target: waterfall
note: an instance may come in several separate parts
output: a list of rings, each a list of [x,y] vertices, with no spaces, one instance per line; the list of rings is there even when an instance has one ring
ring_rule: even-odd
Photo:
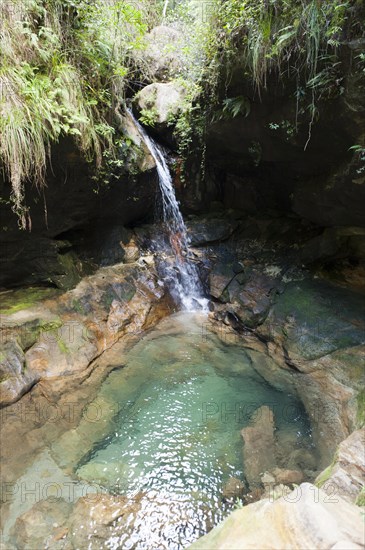
[[[162,198],[163,220],[169,236],[169,246],[173,254],[174,261],[172,265],[167,263],[164,268],[166,278],[170,284],[170,290],[173,297],[185,310],[192,311],[199,309],[206,312],[208,300],[203,297],[204,293],[197,268],[189,250],[189,240],[186,227],[176,197],[171,175],[162,149],[146,132],[134,116],[131,110],[127,108],[127,112],[140,132],[141,137],[156,163],[160,190]]]

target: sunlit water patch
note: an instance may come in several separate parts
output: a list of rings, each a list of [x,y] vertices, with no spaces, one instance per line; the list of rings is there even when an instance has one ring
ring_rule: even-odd
[[[123,368],[114,370],[101,387],[99,396],[109,403],[114,403],[116,412],[109,432],[77,465],[76,475],[82,480],[99,484],[109,492],[139,499],[139,509],[123,529],[106,541],[107,547],[129,549],[182,549],[208,531],[224,517],[232,506],[222,498],[223,487],[231,477],[245,480],[240,430],[249,423],[255,410],[265,404],[274,410],[276,431],[289,439],[295,447],[301,448],[311,446],[310,428],[302,405],[291,395],[274,389],[256,372],[243,348],[226,344],[213,334],[203,330],[204,319],[190,314],[179,314],[163,321],[158,328],[143,338],[129,353]]]

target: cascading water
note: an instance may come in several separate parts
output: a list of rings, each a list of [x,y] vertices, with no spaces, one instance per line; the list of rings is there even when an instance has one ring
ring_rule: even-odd
[[[164,275],[170,283],[170,290],[175,300],[179,302],[184,309],[189,311],[200,310],[206,311],[208,302],[204,295],[202,286],[197,268],[189,250],[189,240],[186,227],[176,197],[170,172],[162,150],[146,132],[135,118],[131,110],[127,109],[129,115],[138,129],[144,142],[156,163],[160,188],[162,197],[163,215],[163,220],[169,236],[169,245],[173,253],[174,261],[172,265],[167,263],[164,267]]]

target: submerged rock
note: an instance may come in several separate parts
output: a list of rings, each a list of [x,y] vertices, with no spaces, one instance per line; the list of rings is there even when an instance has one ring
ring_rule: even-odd
[[[207,535],[201,538],[188,548],[195,550],[221,550],[226,549],[245,550],[249,549],[266,550],[278,550],[287,549],[296,550],[320,548],[325,549],[363,549],[364,531],[361,510],[355,506],[338,497],[335,502],[330,500],[324,492],[309,483],[305,483],[294,489],[291,493],[276,500],[265,499],[247,506],[235,511]]]
[[[222,492],[222,498],[227,501],[233,501],[238,498],[242,498],[245,486],[243,482],[239,479],[235,477],[230,477],[224,486]]]
[[[114,496],[107,494],[90,495],[86,497],[79,498],[70,517],[69,537],[73,548],[86,548],[94,550],[98,550],[104,546],[106,541],[112,537],[117,537],[121,535],[126,524],[132,522],[141,506],[142,493],[138,493],[135,497]]]
[[[275,468],[271,472],[275,479],[276,483],[285,485],[296,484],[300,484],[303,480],[303,473],[298,470],[291,470],[287,469]]]
[[[275,454],[274,421],[274,416],[272,410],[267,406],[263,406],[255,411],[251,426],[241,429],[241,435],[244,441],[243,454],[243,459],[245,475],[251,490],[261,484],[261,475],[266,471],[270,470],[276,466]]]
[[[10,540],[15,543],[17,548],[32,548],[30,549],[43,548],[62,549],[66,548],[65,543],[69,530],[67,524],[68,517],[72,508],[72,504],[61,498],[51,498],[49,499],[41,500],[33,505],[30,510],[18,517],[10,534]]]

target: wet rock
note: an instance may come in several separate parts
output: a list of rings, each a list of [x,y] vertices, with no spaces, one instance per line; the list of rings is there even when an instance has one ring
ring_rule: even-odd
[[[97,352],[97,345],[88,338],[88,327],[83,323],[75,320],[74,323],[52,330],[42,333],[40,340],[29,350],[25,354],[26,367],[28,371],[32,372],[38,379],[59,376],[85,370]]]
[[[222,492],[222,498],[227,501],[233,501],[238,498],[242,498],[245,487],[244,483],[239,479],[231,476],[224,486]]]
[[[133,143],[135,147],[130,147],[128,151],[128,157],[126,163],[128,168],[132,169],[137,167],[141,172],[145,172],[154,168],[155,168],[156,164],[148,148],[145,143],[140,131],[134,119],[127,113],[119,115],[120,117],[121,128],[125,136]]]
[[[186,222],[189,238],[192,246],[201,246],[213,242],[224,241],[230,237],[237,228],[240,222],[222,217],[219,218],[211,218],[195,220],[190,220]]]
[[[186,88],[179,84],[171,82],[167,83],[153,83],[143,88],[137,95],[135,99],[136,104],[139,111],[150,112],[151,120],[152,124],[166,125],[172,117],[182,111],[185,97],[187,92]]]
[[[226,548],[233,548],[237,550],[257,549],[266,550],[289,548],[295,550],[306,548],[337,549],[363,549],[364,532],[360,509],[339,497],[336,502],[330,501],[325,493],[311,484],[305,483],[296,488],[289,494],[277,499],[265,499],[247,506],[235,511],[207,535],[201,538],[189,547],[193,550],[222,550]]]
[[[355,503],[359,495],[365,484],[365,427],[353,432],[348,438],[341,442],[336,453],[332,464],[319,475],[316,480],[316,484],[325,492],[330,496],[339,495],[346,500]]]
[[[232,269],[232,266],[228,264],[216,264],[209,274],[209,289],[211,296],[218,299],[221,298],[224,291],[235,276],[235,274]]]
[[[243,454],[243,459],[245,475],[251,490],[256,486],[261,484],[261,475],[266,471],[268,471],[275,467],[276,463],[275,457],[274,418],[272,410],[267,406],[263,406],[255,411],[251,425],[241,430],[241,435],[244,441]]]
[[[300,251],[300,258],[303,263],[309,263],[314,262],[317,260],[324,260],[328,258],[341,257],[342,254],[346,257],[348,253],[347,246],[347,237],[336,230],[336,228],[326,228],[322,234],[312,238],[303,245]],[[344,252],[341,254],[341,248],[345,248]]]
[[[71,288],[77,284],[84,273],[83,265],[80,259],[72,249],[70,243],[66,241],[55,240],[37,235],[23,235],[19,231],[20,235],[16,234],[2,237],[7,240],[1,243],[3,257],[0,275],[0,286],[11,287],[17,279],[24,285],[51,283],[64,290]]]
[[[0,216],[4,230],[0,235],[0,247],[2,254],[0,276],[0,287],[18,287],[22,285],[56,285],[64,290],[75,287],[81,276],[88,275],[97,268],[100,244],[114,225],[130,225],[152,214],[155,202],[156,189],[149,170],[155,166],[151,158],[134,142],[121,151],[123,157],[130,151],[137,151],[132,178],[129,173],[120,174],[118,168],[118,177],[112,178],[106,186],[99,186],[96,194],[96,184],[91,183],[93,174],[91,166],[83,159],[73,140],[67,138],[52,147],[52,161],[45,177],[47,183],[42,192],[42,197],[37,193],[27,193],[27,202],[32,220],[32,232],[20,231],[9,199],[10,185],[4,185],[0,178],[1,196],[5,199],[0,205]],[[67,234],[67,238],[60,240],[57,236]],[[47,209],[47,221],[45,217],[45,205]]]
[[[345,289],[333,286],[326,282],[317,280],[305,280],[296,282],[288,283],[283,293],[277,295],[270,320],[271,336],[281,338],[285,347],[290,355],[309,360],[324,356],[337,350],[350,347],[364,343],[365,312],[364,307],[365,301],[363,296]]]
[[[142,493],[138,493],[135,497],[114,496],[106,494],[89,495],[88,497],[81,497],[76,503],[70,519],[70,525],[69,536],[74,548],[88,548],[92,550],[100,549],[111,536],[119,536],[123,533],[126,523],[130,524],[140,508],[141,504]]]
[[[289,373],[300,397],[310,417],[314,439],[317,448],[320,468],[324,468],[330,462],[337,445],[351,433],[358,425],[361,417],[359,396],[364,383],[364,370],[360,367],[364,354],[364,332],[365,320],[362,295],[318,280],[303,280],[288,283],[283,292],[276,294],[274,303],[266,320],[258,329],[262,337],[268,340],[268,352],[274,361],[272,368],[268,371],[269,381],[273,379],[275,366]],[[261,369],[261,373],[265,378],[265,370]]]
[[[93,275],[85,278],[71,291],[47,301],[46,306],[32,306],[28,309],[1,315],[1,339],[6,342],[0,349],[2,364],[2,404],[11,403],[28,390],[38,380],[59,378],[58,390],[61,394],[68,386],[66,376],[87,376],[88,367],[98,355],[113,345],[122,335],[140,332],[153,319],[158,319],[166,313],[166,305],[161,303],[165,293],[164,285],[159,282],[153,264],[146,269],[145,265],[135,263],[102,268]]]
[[[33,505],[32,508],[18,517],[10,534],[10,540],[14,542],[17,548],[29,548],[34,549],[39,548],[49,548],[62,549],[66,548],[65,544],[68,534],[67,520],[73,505],[60,498],[51,498],[46,500],[42,500]]]
[[[277,284],[275,278],[258,273],[256,270],[246,277],[246,283],[239,279],[239,275],[230,283],[227,289],[232,310],[237,315],[244,325],[252,328],[262,323],[266,318],[273,300],[273,292]]]
[[[5,343],[0,352],[0,406],[7,405],[16,401],[25,393],[26,393],[39,378],[37,374],[25,367],[25,358],[23,350],[16,341]]]

